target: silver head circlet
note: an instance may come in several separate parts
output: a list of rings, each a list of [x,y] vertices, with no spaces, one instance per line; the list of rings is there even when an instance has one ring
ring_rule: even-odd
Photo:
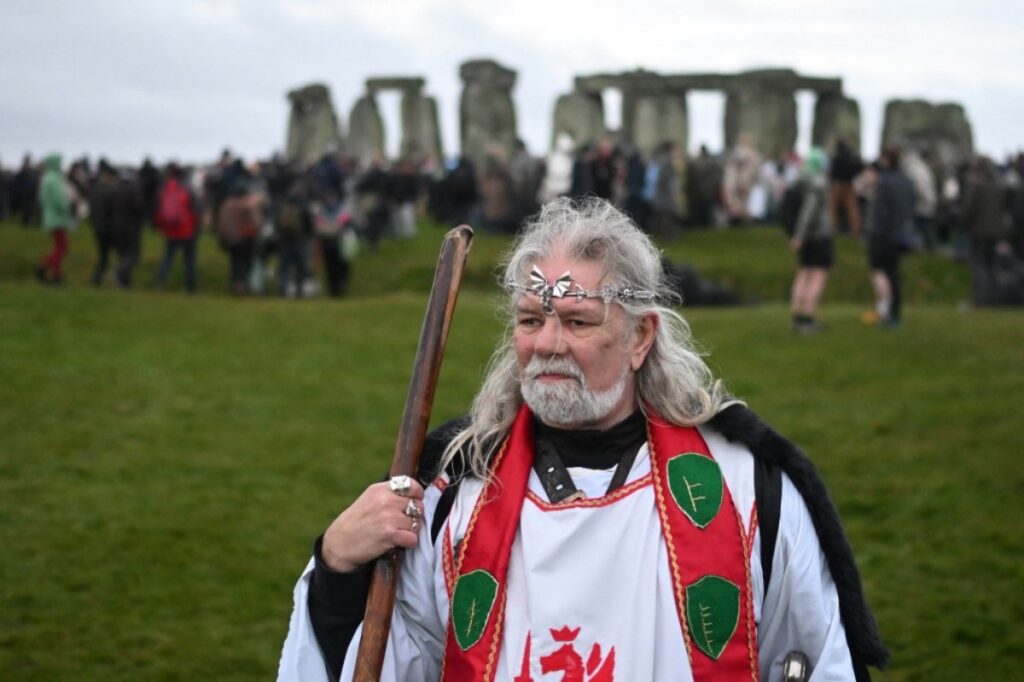
[[[542,270],[535,264],[531,270],[529,284],[512,284],[515,288],[537,295],[540,299],[543,312],[548,315],[553,315],[555,311],[551,298],[575,298],[577,302],[587,298],[602,298],[606,304],[612,300],[625,301],[649,301],[655,298],[654,292],[644,289],[637,289],[627,286],[620,289],[613,289],[606,286],[597,290],[588,290],[578,285],[572,278],[571,270],[567,270],[550,284]]]

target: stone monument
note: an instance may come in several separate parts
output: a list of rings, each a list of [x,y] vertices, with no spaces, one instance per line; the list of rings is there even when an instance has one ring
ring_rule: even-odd
[[[399,156],[403,158],[420,159],[431,157],[440,162],[442,156],[442,149],[436,102],[433,98],[424,96],[425,79],[417,77],[379,77],[366,80],[366,92],[355,104],[350,116],[349,146],[352,154],[364,164],[384,155],[386,132],[376,99],[377,94],[383,91],[398,90],[401,94],[401,132],[399,148]]]
[[[553,150],[559,133],[566,133],[573,141],[575,147],[596,143],[600,139],[608,134],[605,126],[603,102],[599,93],[573,92],[559,97],[556,101],[552,134],[551,146]]]
[[[692,90],[714,90],[726,93],[726,110],[723,124],[726,147],[732,148],[742,138],[748,138],[764,154],[775,157],[794,147],[797,135],[797,116],[795,94],[798,90],[811,90],[818,95],[814,136],[827,141],[843,135],[856,147],[860,145],[859,112],[855,102],[843,96],[841,79],[802,76],[789,69],[763,69],[734,74],[688,74],[664,75],[644,70],[576,77],[574,84],[575,93],[560,98],[555,113],[553,137],[564,131],[575,136],[578,144],[594,142],[597,136],[604,134],[603,109],[599,106],[601,92],[611,87],[622,92],[622,130],[618,132],[620,139],[636,146],[642,153],[649,154],[661,143],[669,141],[684,149],[688,146],[688,123],[687,94]],[[596,103],[586,107],[582,95],[588,96]],[[599,112],[602,116],[600,127],[593,120]]]
[[[815,106],[812,136],[812,144],[825,150],[829,155],[833,154],[839,139],[845,140],[853,151],[860,153],[860,113],[857,101],[838,93],[819,95]]]
[[[290,111],[285,154],[288,160],[304,164],[315,162],[326,153],[341,149],[343,141],[338,121],[331,99],[329,89],[324,84],[312,84],[290,91],[287,95],[290,102]]]
[[[515,107],[512,98],[512,91],[517,75],[515,71],[502,66],[492,60],[473,60],[462,63],[459,73],[464,85],[460,101],[460,135],[461,153],[472,160],[479,167],[490,151],[498,151],[507,161],[511,158],[518,135]]]
[[[955,165],[969,160],[973,154],[973,136],[971,126],[961,105],[953,103],[936,104],[922,100],[892,100],[886,103],[882,139],[882,147],[893,145],[931,154],[943,163]]]
[[[364,94],[354,104],[350,114],[349,120],[348,153],[364,166],[375,160],[384,156],[384,128],[377,104],[372,94]]]

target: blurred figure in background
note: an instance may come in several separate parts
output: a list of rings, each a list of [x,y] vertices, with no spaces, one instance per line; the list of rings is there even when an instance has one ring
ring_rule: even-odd
[[[926,249],[930,251],[935,247],[934,220],[938,201],[937,192],[937,187],[934,175],[930,167],[918,152],[910,150],[902,155],[901,160],[902,169],[913,185],[915,196],[912,237],[911,243],[915,250]]]
[[[963,223],[970,237],[970,260],[972,275],[972,289],[974,304],[981,306],[1002,303],[997,266],[1002,258],[1013,258],[1010,242],[1012,227],[1005,206],[1005,194],[994,163],[990,158],[981,155],[974,163],[968,178],[963,207]]]
[[[639,228],[646,233],[649,232],[650,212],[650,204],[645,195],[646,164],[642,155],[638,149],[633,149],[626,155],[625,167],[623,211],[630,216]]]
[[[318,239],[319,249],[323,261],[328,294],[333,297],[343,296],[347,291],[350,278],[350,269],[349,262],[355,254],[357,241],[350,214],[344,210],[344,205],[337,195],[328,194],[314,209],[314,229]]]
[[[391,182],[390,174],[383,168],[383,159],[377,158],[371,162],[370,167],[357,182],[355,186],[355,192],[357,196],[358,215],[362,216],[363,228],[370,250],[376,251],[388,225],[390,214],[387,200]]]
[[[748,222],[750,218],[748,204],[751,192],[758,179],[761,163],[761,156],[753,146],[752,141],[748,135],[743,135],[739,143],[726,158],[722,186],[723,199],[730,224],[736,225]]]
[[[21,225],[29,225],[34,223],[37,216],[38,203],[37,198],[39,183],[39,177],[30,155],[26,154],[23,158],[22,165],[12,179],[11,194],[11,214],[20,218]]]
[[[568,193],[572,185],[574,161],[573,156],[575,145],[572,136],[562,131],[556,138],[554,147],[547,157],[546,164],[546,171],[537,198],[540,203],[544,204]]]
[[[255,253],[256,241],[263,223],[263,198],[252,190],[249,176],[243,165],[237,162],[228,167],[231,172],[221,178],[230,187],[227,198],[223,202],[216,214],[216,233],[221,247],[228,253],[230,261],[230,291],[236,295],[245,295],[250,293],[250,279]]]
[[[868,256],[871,269],[871,280],[875,292],[876,308],[862,316],[862,321],[868,324],[880,323],[884,328],[894,329],[899,327],[901,320],[901,285],[900,262],[906,247],[905,236],[913,227],[915,194],[913,184],[901,169],[899,148],[890,147],[884,150],[879,161],[879,172],[870,209],[870,232],[868,236]]]
[[[539,164],[531,155],[522,140],[516,140],[516,149],[509,164],[509,171],[514,198],[513,219],[518,226],[524,219],[536,212],[539,207],[537,201],[537,196],[541,181]]]
[[[706,145],[701,144],[697,155],[691,160],[686,182],[686,190],[690,224],[694,226],[710,226],[713,221],[713,212],[717,185],[712,182],[714,175],[711,167],[712,161]]]
[[[674,158],[675,146],[673,142],[667,141],[659,146],[648,165],[645,177],[644,197],[650,202],[650,233],[662,239],[671,241],[677,239],[681,217],[681,209],[678,201],[680,184]]]
[[[139,259],[141,242],[141,232],[144,220],[142,197],[138,183],[127,173],[120,173],[104,159],[100,159],[98,175],[91,192],[90,215],[98,252],[98,258],[92,277],[92,282],[96,287],[101,285],[107,272],[110,250],[114,251],[117,257],[115,274],[118,285],[123,288],[129,288]]]
[[[517,226],[513,217],[513,197],[512,182],[505,161],[499,149],[492,149],[487,155],[484,160],[479,182],[480,192],[480,225],[484,230],[495,233],[512,234]]]
[[[829,210],[835,228],[855,235],[860,233],[861,225],[861,218],[853,182],[865,166],[859,155],[855,153],[846,140],[841,139],[837,142],[835,153],[831,161],[829,173],[830,184],[829,191]]]
[[[153,218],[155,226],[165,237],[165,246],[163,258],[157,272],[155,284],[158,289],[164,287],[176,253],[181,251],[184,273],[184,282],[187,293],[195,293],[197,284],[196,269],[196,251],[197,237],[202,209],[196,196],[190,189],[183,169],[176,164],[171,163],[167,168],[165,181],[159,189]]]
[[[154,220],[156,211],[158,210],[158,194],[161,188],[161,181],[160,172],[153,163],[151,159],[147,157],[139,170],[138,175],[143,210],[146,220]]]
[[[35,275],[40,281],[51,284],[63,283],[62,263],[69,249],[68,233],[74,224],[71,197],[68,184],[61,171],[61,155],[52,154],[45,158],[45,168],[39,188],[39,199],[43,230],[51,235],[52,247],[36,268]]]
[[[390,192],[392,224],[392,231],[395,237],[402,238],[411,238],[415,236],[417,231],[416,218],[416,205],[420,190],[419,178],[415,165],[408,159],[402,159],[395,164],[390,185]]]
[[[274,221],[277,238],[277,245],[279,262],[278,279],[278,294],[283,297],[302,298],[304,291],[304,285],[309,277],[309,244],[313,229],[309,195],[306,182],[301,178],[297,178],[291,185],[284,199],[277,207]]]
[[[793,235],[790,242],[791,249],[797,254],[798,270],[792,286],[791,296],[792,328],[795,333],[808,334],[820,331],[822,327],[816,319],[816,309],[826,286],[828,272],[834,261],[833,226],[828,200],[827,171],[827,156],[821,148],[813,147],[809,153],[804,166],[802,200]]]
[[[10,215],[11,205],[10,201],[11,197],[11,189],[13,178],[12,174],[3,167],[2,161],[0,161],[0,221],[7,221]]]

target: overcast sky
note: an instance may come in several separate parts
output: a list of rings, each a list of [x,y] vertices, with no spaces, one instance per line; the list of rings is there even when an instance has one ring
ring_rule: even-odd
[[[9,167],[24,153],[105,154],[116,161],[135,162],[148,153],[158,160],[209,160],[226,146],[248,157],[263,156],[284,147],[288,113],[286,91],[309,82],[326,82],[343,121],[369,76],[422,76],[438,101],[446,153],[458,152],[459,63],[472,58],[492,58],[519,72],[514,93],[521,135],[535,154],[547,151],[555,97],[571,90],[573,75],[645,68],[665,73],[728,72],[770,66],[791,67],[808,76],[842,76],[846,93],[860,101],[865,151],[877,150],[884,102],[892,97],[962,102],[973,125],[977,149],[999,156],[1024,147],[1024,3],[1014,0],[848,1],[648,0],[447,0],[0,0],[0,162]],[[690,144],[721,145],[722,97],[690,94]],[[391,148],[397,146],[397,94],[380,98]],[[803,144],[809,136],[812,97],[799,98]]]

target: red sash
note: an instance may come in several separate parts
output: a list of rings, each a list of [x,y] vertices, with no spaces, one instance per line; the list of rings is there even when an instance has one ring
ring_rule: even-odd
[[[743,524],[719,470],[697,429],[672,426],[653,416],[648,421],[649,444],[655,494],[670,563],[677,608],[695,681],[758,680],[757,651],[750,582],[749,549]],[[533,416],[524,404],[517,415],[508,438],[492,463],[493,478],[480,495],[455,559],[455,585],[451,595],[442,678],[445,682],[493,681],[502,641],[508,564],[533,461]]]

